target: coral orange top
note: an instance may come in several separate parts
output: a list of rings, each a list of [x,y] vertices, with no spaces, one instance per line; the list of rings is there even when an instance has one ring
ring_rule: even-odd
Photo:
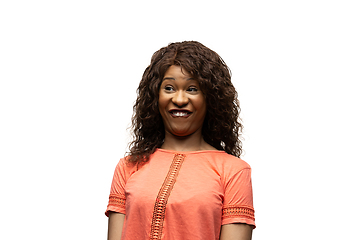
[[[178,152],[169,150],[157,149],[150,157],[149,161],[140,165],[126,162],[126,159],[121,159],[116,167],[111,187],[109,202],[106,212],[107,217],[109,211],[126,214],[121,240],[148,239],[176,240],[185,239],[201,239],[206,240],[219,239],[221,225],[233,223],[245,223],[251,225],[255,228],[251,178],[251,168],[246,162],[223,151],[211,150],[187,152]]]

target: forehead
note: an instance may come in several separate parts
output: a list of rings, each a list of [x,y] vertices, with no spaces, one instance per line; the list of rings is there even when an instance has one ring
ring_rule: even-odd
[[[173,78],[178,79],[176,78],[183,79],[187,79],[191,78],[193,81],[193,78],[190,73],[188,73],[185,69],[181,67],[176,65],[173,65],[168,68],[169,69],[165,72],[164,77],[165,78]]]

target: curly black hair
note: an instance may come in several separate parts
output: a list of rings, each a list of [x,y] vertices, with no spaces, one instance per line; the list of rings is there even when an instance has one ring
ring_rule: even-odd
[[[169,44],[167,47],[164,47],[154,53],[151,59],[151,63],[145,70],[137,90],[137,99],[133,107],[132,128],[133,141],[129,145],[129,161],[134,162],[143,162],[147,161],[152,153],[163,144],[165,136],[165,131],[163,121],[159,111],[158,103],[160,86],[165,73],[171,65],[177,65],[183,68],[198,81],[202,92],[204,93],[206,101],[207,111],[202,129],[202,134],[205,141],[218,150],[223,150],[228,153],[235,156],[240,157],[242,150],[242,146],[241,137],[243,126],[239,117],[240,109],[237,93],[231,81],[231,71],[220,56],[215,52],[196,41],[186,41]]]

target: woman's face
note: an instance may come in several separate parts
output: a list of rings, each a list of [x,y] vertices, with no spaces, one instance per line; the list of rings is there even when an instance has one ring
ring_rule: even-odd
[[[200,89],[198,81],[192,78],[190,74],[179,66],[171,65],[165,74],[159,91],[159,110],[163,120],[166,132],[178,136],[183,137],[191,135],[197,132],[201,132],[202,127],[206,113],[206,105],[205,98]]]

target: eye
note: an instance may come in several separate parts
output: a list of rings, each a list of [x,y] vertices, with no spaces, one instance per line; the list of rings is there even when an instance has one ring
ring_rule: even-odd
[[[174,91],[174,90],[173,86],[169,85],[167,85],[164,87],[165,91]]]
[[[196,93],[198,90],[198,88],[193,86],[189,87],[187,91],[192,93]]]

